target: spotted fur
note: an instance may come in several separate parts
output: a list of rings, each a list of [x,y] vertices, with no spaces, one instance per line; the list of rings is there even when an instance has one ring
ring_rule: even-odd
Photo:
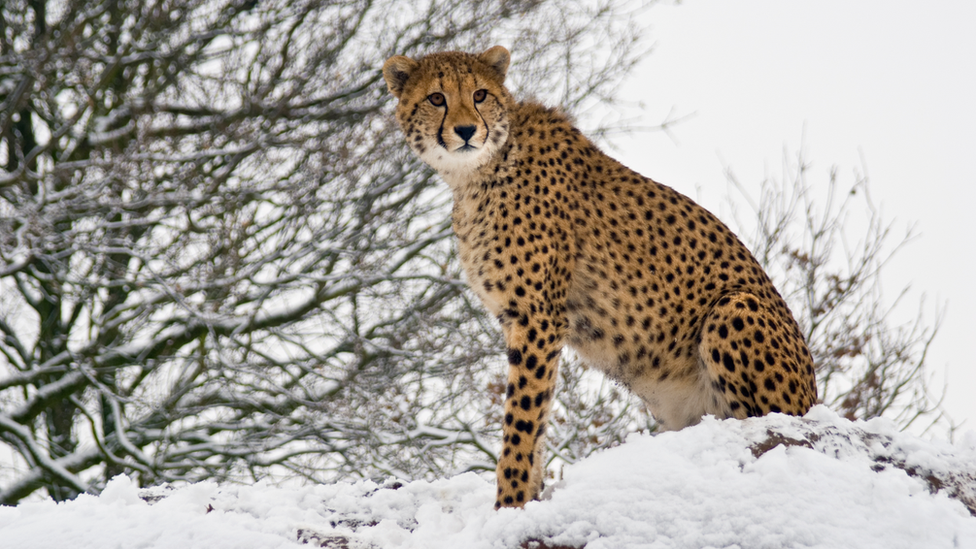
[[[714,215],[676,191],[633,172],[599,150],[559,111],[531,102],[516,102],[503,85],[509,62],[509,51],[499,45],[477,55],[456,52],[436,53],[417,60],[399,56],[388,59],[382,71],[392,93],[399,99],[396,115],[411,148],[444,178],[454,195],[453,225],[468,283],[504,329],[509,368],[496,506],[521,506],[538,495],[542,485],[543,441],[562,347],[568,344],[587,362],[637,393],[664,429],[678,429],[697,423],[704,414],[741,418],[775,412],[802,415],[818,400],[811,356],[791,312],[761,267],[739,239]]]

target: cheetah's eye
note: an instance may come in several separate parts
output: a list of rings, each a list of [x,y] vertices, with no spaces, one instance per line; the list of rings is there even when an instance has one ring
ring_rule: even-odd
[[[444,105],[446,101],[445,96],[441,93],[434,93],[429,95],[427,99],[429,100],[432,105],[439,107]]]
[[[473,98],[476,103],[481,103],[486,99],[487,95],[487,90],[481,89],[473,93]]]

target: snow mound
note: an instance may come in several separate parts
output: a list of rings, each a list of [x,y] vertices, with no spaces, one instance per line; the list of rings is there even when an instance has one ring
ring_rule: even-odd
[[[127,477],[116,477],[99,496],[84,495],[66,503],[36,502],[0,508],[0,546],[23,548],[69,547],[73,549],[139,547],[164,549],[317,547],[340,548],[551,548],[847,548],[976,547],[976,432],[957,445],[925,441],[900,432],[888,421],[850,422],[819,406],[803,418],[776,416],[738,421],[707,418],[698,426],[654,436],[634,435],[624,444],[566,468],[563,478],[546,489],[543,501],[529,503],[524,510],[492,510],[494,487],[492,480],[472,473],[433,482],[360,482],[287,489],[264,485],[244,486],[203,483],[177,488],[138,489]]]

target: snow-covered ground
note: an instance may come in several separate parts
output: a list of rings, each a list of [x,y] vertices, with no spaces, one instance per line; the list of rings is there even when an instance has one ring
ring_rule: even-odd
[[[550,485],[543,501],[529,503],[524,510],[492,511],[494,486],[491,480],[471,473],[433,482],[342,483],[294,489],[202,483],[183,487],[140,490],[126,477],[115,478],[99,496],[84,495],[69,503],[35,502],[0,508],[0,548],[87,548],[233,549],[315,546],[338,548],[515,548],[520,547],[653,548],[976,548],[976,461],[976,433],[970,432],[957,446],[926,441],[901,433],[885,420],[852,423],[819,406],[802,419],[779,416],[742,421],[705,419],[699,426],[654,436],[633,435],[626,443],[565,469],[563,479]]]

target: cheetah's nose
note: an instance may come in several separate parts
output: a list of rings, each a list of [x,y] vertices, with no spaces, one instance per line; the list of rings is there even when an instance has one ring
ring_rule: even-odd
[[[474,125],[467,125],[465,126],[456,126],[454,129],[455,133],[458,135],[466,142],[475,134],[476,128]]]

